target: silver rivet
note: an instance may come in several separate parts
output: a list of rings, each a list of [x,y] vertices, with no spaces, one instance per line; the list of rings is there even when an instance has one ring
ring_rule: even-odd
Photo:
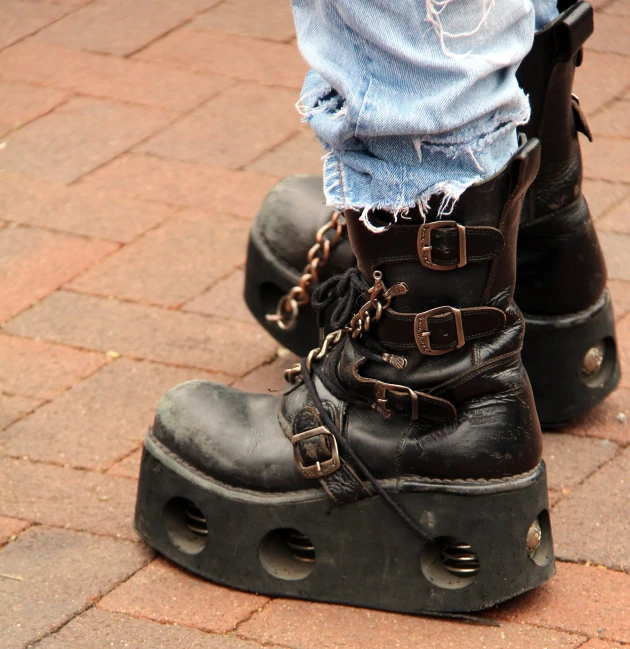
[[[528,530],[526,542],[528,556],[532,558],[540,546],[542,538],[542,532],[541,528],[537,519],[532,524]]]
[[[600,342],[595,346],[591,347],[585,354],[582,364],[582,374],[587,377],[591,377],[597,373],[601,369],[605,353],[605,346],[604,342]]]

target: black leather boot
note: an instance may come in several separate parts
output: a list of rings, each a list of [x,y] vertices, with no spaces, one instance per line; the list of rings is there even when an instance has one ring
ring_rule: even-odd
[[[527,322],[523,358],[532,383],[540,419],[545,427],[557,427],[580,415],[605,398],[617,385],[620,374],[616,348],[612,306],[606,286],[606,268],[587,205],[581,190],[582,170],[578,131],[591,136],[577,99],[571,94],[574,72],[582,57],[582,45],[593,30],[593,11],[587,1],[560,2],[561,15],[536,35],[533,47],[518,71],[519,82],[531,98],[532,118],[524,132],[542,141],[541,170],[527,197],[518,242],[518,279],[515,298]],[[319,281],[345,270],[355,262],[341,222],[330,223],[332,211],[323,204],[321,177],[295,176],[282,181],[269,193],[252,227],[246,273],[245,299],[255,317],[281,344],[301,355],[318,343],[318,330],[314,312],[309,308],[310,294]],[[303,273],[308,251],[313,261]],[[320,245],[313,246],[318,229]]]
[[[143,454],[136,515],[137,531],[150,545],[180,565],[212,581],[254,592],[409,612],[465,612],[483,609],[539,585],[555,573],[541,434],[529,382],[520,359],[524,320],[513,300],[516,264],[516,238],[523,197],[539,166],[539,145],[532,139],[496,176],[467,190],[456,205],[450,221],[398,223],[380,235],[371,233],[352,211],[345,216],[358,267],[328,281],[313,295],[320,308],[335,307],[331,319],[336,329],[298,365],[286,372],[291,385],[282,396],[250,394],[210,382],[194,381],[177,386],[162,399]],[[387,219],[387,214],[372,213],[372,220]],[[436,272],[434,265],[450,266],[446,272]]]

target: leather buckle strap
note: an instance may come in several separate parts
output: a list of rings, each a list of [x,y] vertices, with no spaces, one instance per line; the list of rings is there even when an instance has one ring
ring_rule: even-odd
[[[440,271],[445,271],[463,267],[467,264],[466,237],[466,228],[460,224],[453,221],[437,221],[421,225],[418,234],[418,250],[420,262],[425,267]],[[446,264],[434,262],[433,255],[433,247],[431,241],[433,230],[456,227],[458,238],[458,259],[456,263]]]
[[[419,417],[418,395],[409,387],[405,386],[380,382],[376,382],[374,387],[375,395],[375,409],[379,412],[386,418],[392,417],[392,412],[390,408],[390,395],[398,396],[403,395],[409,398],[411,414],[411,420],[416,421]]]
[[[503,248],[504,242],[502,233],[496,228],[484,226],[474,226],[466,227],[454,221],[436,221],[423,224],[418,228],[417,245],[418,258],[423,266],[430,269],[440,271],[447,271],[461,268],[472,262],[488,261],[500,253]]]
[[[291,438],[294,449],[294,458],[298,469],[303,476],[310,479],[317,478],[323,478],[338,470],[341,466],[337,442],[334,436],[324,425],[301,433],[294,434]],[[317,437],[319,441],[319,447],[329,453],[330,457],[324,461],[316,460],[314,463],[306,465],[303,461],[297,445],[308,440],[315,440]],[[326,445],[323,440],[328,440],[330,445]]]
[[[417,347],[422,354],[433,356],[442,355],[463,347],[465,343],[498,332],[506,325],[506,314],[501,310],[494,307],[465,308],[459,309],[449,306],[442,306],[415,315],[414,323],[414,335]]]

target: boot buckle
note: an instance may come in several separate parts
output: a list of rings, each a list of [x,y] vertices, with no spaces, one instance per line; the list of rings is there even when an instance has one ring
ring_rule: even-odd
[[[300,433],[293,435],[291,439],[294,449],[294,458],[298,469],[303,476],[308,479],[321,478],[331,474],[340,468],[340,458],[336,439],[332,433],[324,426],[319,427]],[[331,441],[330,454],[330,458],[323,461],[317,461],[313,464],[305,465],[298,451],[297,444],[306,440],[325,436],[329,436]],[[321,447],[325,448],[322,442]]]
[[[466,227],[454,221],[435,221],[430,223],[426,223],[420,226],[417,240],[419,260],[424,267],[434,270],[441,271],[446,271],[451,270],[465,266],[467,262]],[[432,253],[433,249],[431,241],[432,231],[445,228],[456,228],[458,233],[459,262],[452,264],[441,264],[433,259]]]
[[[420,313],[416,314],[414,324],[414,334],[417,346],[420,352],[426,355],[441,355],[463,347],[466,341],[463,324],[461,310],[450,306],[442,306]],[[454,319],[455,329],[457,340],[455,345],[436,349],[432,344],[431,339],[432,334],[429,324],[430,317],[452,314]]]

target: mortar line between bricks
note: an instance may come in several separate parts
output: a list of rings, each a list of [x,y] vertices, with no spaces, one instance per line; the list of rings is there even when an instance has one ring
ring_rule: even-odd
[[[175,305],[166,305],[162,303],[148,301],[144,299],[133,299],[125,297],[99,293],[91,293],[81,289],[70,286],[63,285],[55,290],[60,290],[77,295],[92,297],[99,299],[112,299],[119,302],[138,306],[162,309],[169,312],[197,315],[215,322],[237,322],[251,327],[255,327],[257,323],[247,322],[234,319],[222,316],[199,312],[182,310],[181,307],[188,301],[200,296],[195,296]],[[239,269],[238,265],[230,269],[229,274]],[[209,370],[212,371],[221,371],[219,370]],[[224,275],[221,279],[225,279]],[[21,314],[16,314],[16,317]]]
[[[81,9],[87,5],[83,5],[72,8],[70,8],[57,18],[26,34],[3,47],[0,47],[0,52],[5,50],[37,34],[41,31],[58,22]],[[62,6],[65,10],[66,5],[54,2],[55,6]]]
[[[154,555],[149,561],[115,584],[105,592],[101,593],[97,600],[92,601],[80,609],[68,619],[59,624],[33,640],[28,641],[25,649],[33,649],[40,645],[41,642],[54,635],[60,631],[71,622],[96,606],[104,597],[108,595],[114,590],[125,583],[141,570],[147,566],[156,559]]]
[[[606,110],[613,106],[616,102],[620,101],[624,101],[622,98],[624,94],[630,89],[630,83],[621,89],[616,95],[605,102],[599,107],[591,113],[589,115],[587,119],[593,119],[597,117]],[[596,134],[594,134],[594,137],[607,137]]]
[[[188,303],[200,297],[221,282],[228,278],[233,273],[243,268],[245,262],[241,262],[224,273],[215,278],[201,290],[193,296],[178,304],[175,308],[179,311],[186,313],[198,313],[203,315],[203,312],[200,312],[184,308]]]
[[[574,490],[584,485],[590,478],[613,462],[624,453],[625,447],[624,447],[612,440],[599,438],[603,442],[605,441],[616,446],[616,449],[614,453],[609,459],[586,475],[571,488],[571,493],[567,494],[567,498],[570,497]],[[564,495],[551,509],[552,512],[558,504],[564,500]],[[559,490],[562,494],[562,489]]]
[[[42,89],[50,90],[51,89],[72,94],[72,98],[83,98],[102,101],[106,101],[110,103],[137,108],[150,109],[177,114],[181,112],[179,109],[166,107],[162,105],[146,103],[124,99],[105,94],[91,93],[74,87],[62,86],[51,84],[44,84],[40,82],[24,81],[3,78],[6,83],[20,83],[33,86]],[[61,106],[61,103],[45,113],[48,114]],[[205,102],[215,95],[211,95],[199,103]],[[45,115],[44,114],[28,122],[29,123]],[[19,127],[21,128],[27,125],[27,121]],[[89,51],[90,54],[99,54],[101,53]],[[199,104],[196,104],[192,109],[198,108]],[[5,137],[12,132],[10,131]],[[200,76],[199,73],[194,73]]]
[[[609,214],[614,210],[630,196],[630,185],[624,185],[625,189],[625,193],[621,197],[615,201],[609,206],[607,206],[597,218],[593,218],[595,225],[597,230],[597,223],[604,219]],[[609,181],[601,180],[598,182],[603,182],[611,185],[622,184],[615,181]],[[588,203],[588,196],[585,197]],[[619,281],[625,281],[623,280],[616,280]]]
[[[0,79],[8,83],[16,83],[35,86],[44,89],[48,89],[52,88],[72,92],[81,93],[74,87],[62,86],[58,86],[53,82],[48,82],[30,79],[26,80],[5,77],[0,71]],[[123,55],[103,51],[84,49],[76,49],[71,47],[43,41],[46,45],[79,54],[84,53],[93,56],[98,56],[117,61],[124,61],[127,57]],[[138,59],[132,59],[131,62],[149,66],[159,71],[166,69],[174,71],[181,71],[184,66],[163,60],[156,62],[152,60]],[[208,75],[219,76],[224,78],[236,80],[236,79],[227,75],[217,72],[202,71],[190,68],[189,70],[190,74],[204,78]],[[147,104],[140,104],[142,106],[146,108]],[[150,107],[157,107],[151,103]],[[128,102],[134,105],[138,105],[133,102]],[[15,43],[5,48],[12,47]],[[95,1],[91,0],[90,4]]]
[[[270,603],[274,601],[275,598],[269,597],[265,603],[262,606],[251,612],[244,618],[236,623],[232,631],[232,633],[238,636],[238,629],[244,624],[250,620],[256,615],[260,613],[261,614]]]
[[[137,482],[137,478],[131,478],[128,476],[121,476],[113,474],[108,473],[113,467],[127,459],[143,447],[144,443],[143,441],[140,441],[135,448],[130,451],[122,456],[119,457],[108,465],[101,473],[104,475],[110,475],[118,478],[122,478],[131,479]]]
[[[56,110],[65,106],[76,96],[75,92],[71,90],[54,88],[55,90],[59,90],[67,94],[67,97],[51,108],[40,113],[36,116],[21,123],[16,127],[11,128],[8,132],[1,136],[0,140],[4,141],[15,132],[16,132],[24,128],[42,118],[46,117]],[[41,86],[35,86],[44,89],[51,89],[51,87]],[[26,84],[30,86],[35,84]],[[7,83],[11,83],[10,79]]]
[[[89,535],[98,538],[103,538],[112,539],[122,543],[126,543],[134,547],[142,545],[150,549],[155,557],[155,553],[138,535],[137,540],[122,537],[118,535],[96,532],[90,529],[86,529],[79,527],[63,526],[39,520],[31,520],[18,516],[13,516],[9,514],[3,513],[0,515],[10,518],[15,518],[30,523],[30,527],[39,527],[65,531],[76,532]],[[118,476],[108,476],[112,478],[118,478]]]
[[[197,28],[191,27],[192,32],[193,31],[204,33],[217,32],[230,36],[234,36],[261,41],[272,44],[289,45],[295,40],[295,33],[283,39],[275,39],[264,36],[250,34],[234,31],[228,31],[222,28],[216,28],[212,27],[206,28]],[[207,11],[201,13],[210,13],[212,12],[227,0],[224,0]]]
[[[23,529],[10,537],[4,545],[0,545],[0,552],[9,545],[14,542],[18,540],[21,535],[29,529],[33,527],[41,527],[41,525],[37,523],[34,523],[25,519],[14,516],[6,517],[11,519],[18,520],[28,524],[24,529]]]
[[[117,154],[103,161],[91,169],[73,179],[67,186],[73,186],[89,174],[102,168],[119,157],[132,152],[134,148],[146,142],[164,130],[173,126],[176,122],[185,117],[202,106],[205,102],[183,113],[176,113],[174,117],[165,124],[149,134],[133,143],[125,149],[116,153]],[[219,95],[224,89],[206,101],[210,101]],[[163,110],[163,112],[169,112],[173,113],[175,111]]]
[[[37,465],[51,466],[70,470],[96,474],[117,478],[131,479],[126,476],[121,476],[106,473],[111,467],[127,458],[138,450],[143,447],[143,441],[138,441],[136,446],[128,453],[118,458],[104,469],[91,468],[79,465],[75,465],[70,462],[64,462],[52,460],[44,460],[33,458],[24,454],[13,454],[9,452],[5,452],[0,449],[0,458],[5,458],[27,462]],[[7,430],[20,420],[17,420],[4,430]],[[137,483],[137,478],[130,478],[136,481]]]
[[[11,227],[16,227],[29,229],[40,230],[56,234],[67,234],[72,236],[90,241],[103,242],[115,244],[119,246],[119,248],[125,246],[128,242],[118,240],[108,239],[104,237],[95,236],[77,232],[70,230],[63,230],[46,225],[36,224],[29,222],[24,222],[12,220],[8,220],[6,225],[11,224]],[[2,176],[0,173],[0,179]]]
[[[238,168],[238,170],[245,171],[251,171],[247,167],[254,164],[264,156],[268,154],[271,154],[276,151],[281,147],[300,135],[301,127],[298,127],[297,129],[284,139],[258,155],[254,158]],[[322,155],[324,155],[324,152],[322,148]]]
[[[53,399],[47,399],[42,401],[16,419],[12,421],[6,426],[4,428],[0,428],[0,433],[7,431],[14,425],[21,421],[27,417],[33,414],[42,407],[47,404],[52,402]],[[16,394],[12,395],[4,391],[0,393],[11,396],[21,396],[25,398],[37,398],[26,395]],[[0,437],[0,448],[1,450],[2,441]]]
[[[213,166],[194,161],[161,156],[153,152],[136,152],[132,150],[122,153],[114,159],[107,162],[106,164],[112,163],[119,157],[125,156],[144,158],[142,157],[151,158],[163,162],[172,162],[195,166],[207,170],[222,169],[232,173],[239,173],[256,175],[277,182],[281,181],[281,177],[263,172],[249,170],[241,167],[237,168],[233,168],[219,165]],[[180,207],[191,210],[205,211],[205,209],[188,204],[178,203],[146,198],[138,194],[123,192],[118,191],[117,195],[142,201],[153,204],[163,205],[176,208]],[[91,183],[89,176],[103,167],[102,165],[87,172],[80,177],[72,181],[64,186],[82,186],[89,187]],[[221,213],[234,218],[251,222],[253,217],[240,215],[226,210]],[[207,101],[211,101],[219,95],[215,95]],[[194,111],[203,106],[200,104]],[[610,182],[622,182],[620,181],[607,181]],[[245,163],[248,165],[253,161]]]
[[[262,646],[276,647],[286,649],[295,649],[295,647],[281,643],[276,642],[272,640],[264,641],[257,637],[244,635],[237,633],[240,626],[251,619],[257,614],[260,613],[277,598],[272,598],[259,610],[255,611],[245,620],[239,623],[235,628],[234,635],[242,640],[258,642]],[[556,630],[560,632],[564,635],[572,636],[578,638],[584,638],[584,642],[574,648],[578,649],[591,639],[591,636],[582,631],[569,631],[565,629],[550,627],[529,623],[522,623],[512,622],[508,620],[496,620],[499,624],[498,629],[506,624],[514,626]],[[437,618],[429,615],[417,614],[402,614],[408,617],[420,618],[426,620],[433,620],[447,624],[459,624],[468,625],[474,628],[478,628],[478,624],[464,620]]]
[[[211,11],[225,2],[227,0],[220,0],[219,2],[210,7],[194,12],[188,19],[183,19],[180,23],[164,32],[138,48],[135,50],[126,54],[123,58],[130,58],[143,51],[158,41],[190,23],[198,16],[209,11]]]
[[[243,377],[246,373],[239,375],[231,374],[225,371],[217,369],[209,369],[205,367],[169,362],[127,353],[119,353],[119,358],[141,362],[153,363],[169,367],[183,369],[193,369],[202,372],[220,374],[231,380],[225,385],[231,385],[237,380]],[[106,355],[108,352],[101,349],[88,348],[51,339],[40,337],[36,338],[14,334],[6,330],[2,324],[0,324],[0,332],[7,336],[15,336],[32,340],[39,339],[51,344],[67,347],[74,350]],[[213,316],[203,316],[207,318]]]
[[[104,255],[95,262],[83,269],[78,271],[70,277],[62,282],[47,293],[22,309],[12,314],[8,320],[0,322],[0,326],[5,324],[37,305],[43,300],[63,287],[68,282],[70,282],[86,271],[99,263],[99,262],[108,258],[124,246],[120,244],[102,239],[100,241],[114,244],[116,247],[111,252]],[[91,237],[87,237],[83,236],[82,238],[90,240],[99,241],[99,238]],[[38,229],[38,227],[33,225],[23,226],[19,223],[19,227],[28,227],[34,229]]]

